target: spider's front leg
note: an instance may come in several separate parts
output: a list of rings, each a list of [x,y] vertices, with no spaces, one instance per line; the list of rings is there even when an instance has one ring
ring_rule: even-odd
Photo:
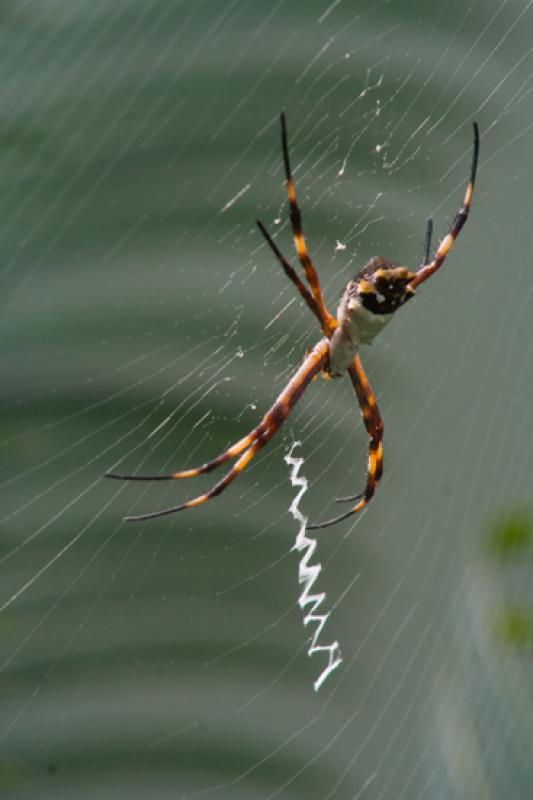
[[[353,362],[347,370],[353,385],[360,407],[366,430],[369,436],[367,476],[366,488],[363,494],[337,499],[338,502],[358,500],[355,506],[347,512],[325,522],[308,525],[307,529],[315,529],[324,528],[337,523],[360,511],[370,500],[374,494],[377,484],[382,477],[383,467],[382,442],[384,427],[374,394],[371,388],[362,366],[358,355],[356,355]]]
[[[281,118],[282,144],[287,191],[289,201],[291,225],[293,230],[294,241],[298,257],[310,286],[311,292],[303,283],[294,269],[287,261],[262,223],[257,221],[259,229],[278,260],[288,278],[293,282],[303,299],[319,322],[324,336],[330,338],[337,325],[337,320],[329,312],[325,304],[320,283],[316,269],[309,255],[303,234],[301,214],[296,198],[296,194],[290,164],[285,116],[282,112]]]
[[[473,122],[473,147],[470,174],[462,206],[453,221],[449,231],[440,244],[431,263],[429,263],[429,245],[431,237],[432,223],[429,219],[426,237],[426,250],[425,257],[426,263],[420,267],[410,285],[413,290],[428,279],[431,275],[439,269],[442,265],[468,218],[472,202],[476,178],[479,155],[480,140],[478,124]]]

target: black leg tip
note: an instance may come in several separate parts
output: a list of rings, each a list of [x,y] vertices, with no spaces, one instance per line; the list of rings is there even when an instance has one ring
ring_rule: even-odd
[[[340,503],[352,501],[359,500],[363,498],[363,493],[362,493],[351,496],[342,497],[338,498],[335,498],[335,502]]]

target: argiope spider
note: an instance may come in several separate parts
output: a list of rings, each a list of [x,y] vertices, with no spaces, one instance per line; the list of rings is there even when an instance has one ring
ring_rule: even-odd
[[[357,501],[349,511],[327,521],[306,526],[310,529],[324,528],[347,518],[362,509],[373,496],[383,470],[382,446],[383,424],[374,395],[359,359],[358,348],[361,343],[369,344],[390,320],[394,312],[415,294],[415,289],[440,268],[467,219],[472,201],[479,151],[479,130],[475,122],[471,170],[462,207],[456,215],[448,232],[430,262],[432,221],[428,219],[422,263],[415,272],[379,257],[372,258],[346,286],[338,306],[336,319],[326,308],[317,272],[308,253],[302,230],[301,215],[297,202],[289,159],[286,122],[283,112],[281,118],[281,138],[292,229],[298,258],[310,287],[310,291],[282,254],[261,222],[256,223],[287,276],[291,280],[318,321],[324,336],[306,356],[300,366],[257,427],[218,456],[199,467],[169,474],[147,475],[131,475],[107,473],[106,477],[125,480],[171,480],[195,477],[210,472],[230,459],[240,456],[233,467],[210,491],[181,504],[150,513],[126,517],[128,521],[146,520],[197,506],[221,494],[275,434],[314,377],[321,371],[334,379],[348,373],[356,395],[369,439],[367,477],[365,493],[345,498],[338,498],[338,502]]]

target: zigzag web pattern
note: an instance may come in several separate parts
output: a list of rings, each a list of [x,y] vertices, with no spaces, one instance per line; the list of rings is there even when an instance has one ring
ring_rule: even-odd
[[[318,641],[330,613],[318,613],[318,609],[322,606],[326,598],[326,592],[312,593],[315,584],[322,569],[320,563],[311,564],[317,545],[316,539],[308,537],[306,533],[307,517],[302,514],[299,507],[300,501],[308,487],[308,481],[304,476],[300,476],[300,468],[304,462],[304,458],[294,458],[292,454],[295,448],[299,446],[301,442],[294,442],[289,452],[284,459],[287,464],[292,467],[290,478],[292,487],[300,487],[289,508],[290,513],[300,525],[293,549],[303,554],[299,563],[299,582],[303,589],[298,600],[299,605],[302,611],[308,606],[312,607],[305,615],[303,620],[304,626],[315,625],[308,651],[309,658],[317,653],[328,653],[328,662],[313,684],[315,691],[318,691],[327,678],[342,662],[342,658],[338,640],[326,645],[320,645]]]

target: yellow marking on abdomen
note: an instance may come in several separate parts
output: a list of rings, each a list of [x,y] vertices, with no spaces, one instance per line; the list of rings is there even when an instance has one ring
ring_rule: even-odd
[[[358,285],[359,293],[364,294],[375,294],[375,289],[372,283],[365,279],[360,280]]]

